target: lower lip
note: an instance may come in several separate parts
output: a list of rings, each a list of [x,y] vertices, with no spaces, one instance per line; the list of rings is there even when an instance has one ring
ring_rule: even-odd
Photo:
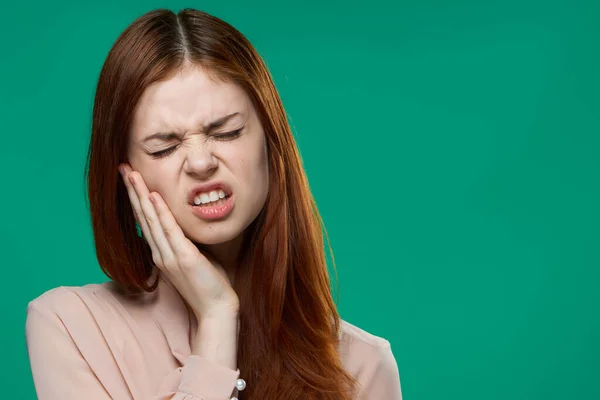
[[[234,199],[232,194],[226,200],[224,204],[213,206],[197,206],[193,205],[192,208],[193,213],[202,219],[211,221],[221,219],[229,215],[233,208],[234,204]]]

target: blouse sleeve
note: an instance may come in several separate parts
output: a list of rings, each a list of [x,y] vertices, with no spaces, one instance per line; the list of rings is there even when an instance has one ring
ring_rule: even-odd
[[[60,317],[52,308],[42,302],[34,300],[28,304],[25,332],[30,364],[38,400],[72,400],[84,398],[90,400],[132,399],[119,369],[115,369],[106,380],[106,373],[101,380],[83,356]],[[175,386],[176,390],[166,393],[159,393],[144,400],[229,400],[235,388],[235,383],[239,375],[239,370],[233,370],[199,356],[191,355],[187,363],[173,374],[179,379]]]
[[[385,338],[383,344],[379,347],[373,364],[369,366],[365,379],[361,384],[362,388],[358,397],[360,400],[375,399],[401,400],[402,399],[399,371],[398,366],[389,342]]]

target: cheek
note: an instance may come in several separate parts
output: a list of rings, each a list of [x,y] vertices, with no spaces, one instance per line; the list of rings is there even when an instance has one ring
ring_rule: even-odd
[[[255,173],[255,179],[260,186],[265,190],[265,186],[268,186],[269,179],[268,156],[266,151],[266,147],[263,143],[262,146],[258,148],[256,152],[255,151],[256,157],[252,161],[251,167]]]
[[[262,196],[262,194],[268,190],[269,183],[268,162],[265,152],[258,149],[256,151],[240,153],[236,161],[236,173],[238,182],[247,190],[251,197],[258,198]]]
[[[174,193],[172,189],[168,187],[168,183],[173,182],[172,173],[168,167],[164,166],[160,168],[144,168],[138,171],[142,176],[145,184],[149,192],[156,192],[160,193],[164,200],[169,200],[168,195]]]

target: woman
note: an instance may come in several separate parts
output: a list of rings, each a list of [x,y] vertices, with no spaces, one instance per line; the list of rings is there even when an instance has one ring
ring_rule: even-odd
[[[230,25],[201,11],[186,9],[176,14],[167,10],[154,10],[137,19],[121,34],[110,51],[100,74],[93,111],[92,135],[86,168],[89,199],[98,261],[111,282],[80,287],[60,287],[49,291],[29,303],[26,329],[28,348],[38,399],[262,399],[401,399],[398,369],[388,341],[341,320],[332,301],[323,246],[322,226],[280,98],[264,63],[247,39]]]

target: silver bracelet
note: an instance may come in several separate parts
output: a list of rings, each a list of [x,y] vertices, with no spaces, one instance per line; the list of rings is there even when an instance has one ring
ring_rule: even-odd
[[[235,385],[239,392],[245,389],[246,388],[246,384],[245,380],[240,378],[241,379],[237,379]],[[229,400],[238,400],[238,398],[234,396]]]

